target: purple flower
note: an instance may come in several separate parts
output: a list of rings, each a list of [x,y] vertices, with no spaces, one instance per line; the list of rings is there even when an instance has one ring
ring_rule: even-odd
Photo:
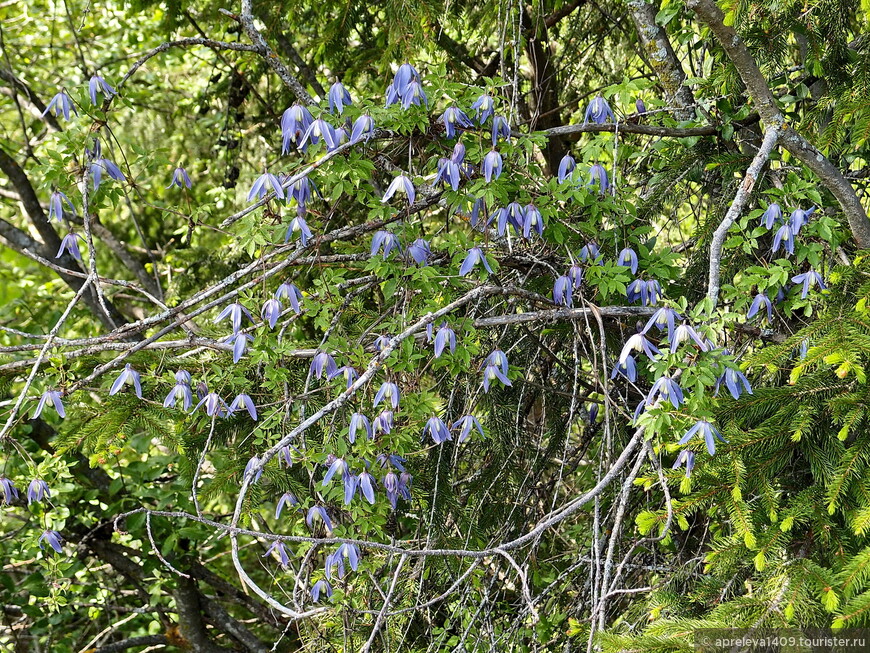
[[[225,404],[218,394],[214,392],[210,392],[201,399],[194,409],[194,412],[204,405],[206,413],[209,417],[222,416],[224,412],[223,408]]]
[[[52,549],[58,553],[62,553],[62,544],[61,546],[62,537],[58,531],[46,529],[38,539],[38,544],[41,549],[44,549],[43,542],[44,541],[48,542]]]
[[[376,394],[374,401],[373,406],[377,407],[381,401],[386,401],[390,403],[393,410],[397,410],[399,405],[400,393],[397,384],[389,382],[384,382]]]
[[[619,361],[622,362],[634,352],[643,352],[651,360],[660,354],[658,348],[642,333],[637,333],[628,338],[620,354]]]
[[[674,330],[675,320],[682,320],[681,316],[673,309],[669,307],[661,307],[651,317],[642,331],[645,335],[654,325],[661,332],[667,327],[668,340],[671,338]]]
[[[567,275],[571,282],[574,290],[578,290],[581,288],[583,279],[584,272],[582,267],[578,265],[574,264],[569,269]]]
[[[599,410],[599,405],[596,403],[591,403],[588,408],[588,413],[587,411],[588,419],[588,423],[593,426],[596,423]]]
[[[327,556],[325,563],[325,572],[328,580],[331,578],[331,571],[333,567],[337,567],[337,574],[339,578],[343,577],[345,572],[344,561],[346,560],[353,571],[358,570],[358,565],[361,555],[357,545],[354,544],[342,543],[335,552]]]
[[[364,415],[360,413],[354,413],[351,417],[349,426],[348,439],[351,443],[355,443],[357,430],[361,428],[365,431],[366,435],[370,441],[373,437],[372,426],[368,418]]]
[[[751,386],[748,379],[743,373],[736,369],[728,367],[722,375],[718,379],[715,387],[714,394],[718,394],[719,387],[723,381],[729,392],[736,401],[744,391],[753,395]]]
[[[655,382],[646,399],[647,404],[652,405],[657,400],[670,401],[674,408],[678,409],[685,401],[683,393],[678,384],[669,376],[663,375]]]
[[[436,358],[439,358],[444,351],[445,347],[449,348],[451,354],[455,353],[456,343],[456,339],[455,332],[449,327],[444,325],[439,328],[434,340],[434,353]]]
[[[389,471],[382,480],[382,482],[387,498],[390,503],[393,510],[395,510],[399,494],[399,480],[397,475],[393,471]]]
[[[393,83],[388,85],[388,86],[385,92],[385,106],[388,107],[400,101],[400,98],[397,92]]]
[[[252,322],[254,321],[248,309],[238,302],[235,302],[225,307],[215,319],[213,323],[217,323],[229,317],[232,325],[233,333],[238,333],[241,328],[243,316],[245,316]]]
[[[634,357],[631,354],[622,359],[618,360],[616,365],[614,366],[610,379],[616,379],[617,375],[621,375],[628,379],[632,383],[636,382],[637,377],[636,364]]]
[[[523,223],[523,237],[529,239],[532,232],[536,233],[540,236],[542,235],[545,227],[543,218],[540,212],[534,204],[530,203],[525,207],[524,214],[525,217]]]
[[[697,434],[703,434],[708,452],[712,457],[715,453],[715,439],[727,443],[719,431],[709,422],[705,420],[700,420],[683,435],[678,444],[686,444]]]
[[[489,265],[487,260],[481,248],[477,247],[470,248],[467,254],[461,265],[459,272],[460,276],[466,276],[476,267],[478,263],[482,263],[483,266],[489,274],[492,274],[492,270]]]
[[[644,115],[647,111],[645,104],[641,98],[637,98],[635,103],[636,111],[638,115]]]
[[[427,421],[423,431],[423,437],[430,435],[436,444],[440,444],[448,440],[453,440],[449,430],[442,420],[436,416],[433,416]]]
[[[609,187],[609,181],[606,169],[597,163],[590,167],[589,173],[590,177],[589,181],[586,185],[598,185],[600,194],[605,194]]]
[[[97,158],[91,163],[90,168],[94,191],[98,190],[101,184],[102,174],[104,170],[110,178],[119,181],[125,181],[126,177],[117,165],[107,158]]]
[[[682,450],[676,459],[671,469],[676,469],[684,465],[686,466],[685,477],[689,478],[694,467],[695,461],[695,453],[690,450]]]
[[[267,193],[270,186],[277,197],[281,199],[285,199],[285,194],[284,189],[278,177],[266,171],[256,179],[247,196],[247,201],[249,202],[256,198],[258,200],[263,198]]]
[[[61,418],[65,418],[65,410],[61,400],[61,395],[60,391],[55,390],[46,390],[41,396],[36,409],[31,419],[37,419],[41,414],[45,406],[50,402],[54,407],[57,413]]]
[[[790,255],[794,253],[794,234],[790,223],[784,223],[778,230],[775,235],[772,249],[772,253],[776,254],[782,245],[785,252]]]
[[[657,280],[651,279],[646,282],[649,305],[654,306],[656,305],[662,293],[661,286]]]
[[[471,121],[463,111],[454,105],[446,109],[440,120],[444,124],[447,138],[451,139],[455,137],[457,129],[461,130],[472,126]]]
[[[376,460],[380,467],[384,469],[387,465],[391,465],[400,471],[405,471],[404,464],[406,459],[395,454],[382,454],[377,455]]]
[[[257,412],[255,404],[249,395],[244,393],[241,393],[236,396],[230,405],[227,414],[232,415],[235,411],[239,410],[243,407],[247,410],[252,420],[257,422]]]
[[[596,124],[604,124],[610,122],[615,122],[614,114],[606,100],[601,95],[597,95],[588,106],[585,112],[584,121],[584,125],[591,121]]]
[[[298,206],[302,207],[306,206],[310,198],[313,184],[308,178],[307,176],[303,176],[290,185],[287,192],[287,200],[294,199]]]
[[[378,230],[373,237],[370,251],[370,255],[374,257],[378,251],[383,250],[382,256],[385,261],[394,249],[401,253],[401,247],[398,239],[395,234],[384,230]]]
[[[301,243],[303,247],[307,246],[309,240],[313,238],[313,234],[309,228],[306,221],[299,212],[290,222],[285,238],[285,242],[287,242],[298,232]]]
[[[133,368],[131,364],[127,363],[122,371],[112,385],[109,392],[110,396],[115,394],[120,391],[123,386],[128,383],[132,383],[138,398],[142,398],[141,386],[139,373]]]
[[[809,271],[792,277],[792,282],[802,284],[802,289],[801,298],[805,299],[808,295],[810,289],[817,285],[819,286],[820,290],[826,290],[827,288],[821,275],[813,270],[809,270]]]
[[[247,349],[248,342],[253,342],[254,338],[252,335],[239,332],[232,334],[221,339],[221,342],[232,344],[233,358],[233,362],[234,364],[238,363],[244,355]]]
[[[94,106],[98,105],[97,98],[98,92],[102,92],[105,98],[109,99],[116,94],[115,89],[110,86],[101,76],[94,74],[89,81],[89,94],[91,101]]]
[[[321,579],[314,584],[310,591],[313,602],[319,602],[321,593],[324,593],[327,599],[331,598],[333,591],[332,587],[326,579]]]
[[[483,125],[494,113],[494,99],[489,94],[485,94],[478,97],[478,99],[472,104],[472,108],[476,113],[476,118],[479,125]]]
[[[442,182],[446,185],[449,185],[455,192],[458,188],[460,179],[460,170],[458,165],[450,159],[440,158],[436,177],[434,183]]]
[[[176,383],[167,395],[164,401],[163,405],[166,409],[170,406],[176,406],[179,399],[181,399],[183,408],[187,412],[192,404],[192,391],[190,385],[190,374],[183,370],[179,370],[176,374]]]
[[[485,156],[482,163],[482,173],[487,183],[491,182],[493,178],[497,179],[501,176],[503,168],[503,159],[501,154],[496,150],[492,148]]]
[[[330,456],[332,460],[322,481],[322,486],[326,486],[336,474],[338,474],[343,477],[348,475],[348,466],[344,459],[332,456]],[[329,462],[329,457],[326,461]]]
[[[395,177],[388,187],[381,201],[383,203],[388,202],[397,191],[405,194],[409,205],[413,205],[415,198],[415,192],[414,187],[410,179],[405,175],[400,175]]]
[[[579,259],[583,262],[594,262],[599,258],[600,254],[598,245],[593,240],[584,245],[579,252]]]
[[[306,132],[313,121],[313,118],[307,108],[299,104],[294,104],[283,113],[281,121],[282,139],[282,154],[289,152],[291,144],[298,147],[302,135]]]
[[[285,446],[280,449],[281,459],[288,468],[292,466],[294,461],[293,450],[300,454],[299,450],[294,447]]]
[[[43,118],[47,113],[51,112],[57,117],[62,115],[66,121],[70,121],[70,112],[76,115],[78,115],[70,97],[65,91],[61,90],[51,100],[42,114]]]
[[[782,219],[782,211],[779,204],[774,202],[770,204],[764,212],[761,219],[761,225],[771,230],[775,224]]]
[[[747,319],[751,319],[756,316],[763,306],[766,310],[768,323],[772,321],[772,304],[769,298],[763,293],[758,293],[753,300],[753,301],[747,314]]]
[[[47,498],[50,498],[51,494],[48,484],[43,479],[33,479],[28,486],[27,495],[28,505],[34,502],[40,502]]]
[[[421,83],[415,79],[410,82],[407,87],[404,94],[400,94],[402,101],[402,108],[407,109],[412,105],[420,106],[424,104],[428,109],[428,99],[425,92],[422,87]]]
[[[372,505],[375,503],[375,480],[371,474],[367,471],[363,471],[357,478],[357,487],[365,499]]]
[[[374,434],[382,433],[384,434],[388,434],[392,431],[393,425],[393,412],[385,408],[373,421],[372,428]]]
[[[460,433],[457,442],[462,443],[468,438],[472,431],[472,429],[476,429],[482,438],[485,437],[482,427],[477,419],[473,416],[469,414],[464,416],[457,421],[453,426],[454,429],[459,429]]]
[[[815,207],[812,207],[806,211],[799,208],[794,210],[791,215],[789,221],[793,234],[796,236],[804,225],[808,224],[810,217],[815,210]]]
[[[172,179],[167,189],[176,186],[179,188],[185,187],[189,189],[192,187],[192,183],[188,174],[184,168],[180,167],[176,167],[173,173]]]
[[[671,353],[675,353],[679,345],[683,342],[690,340],[694,341],[701,351],[708,351],[706,343],[697,331],[690,325],[683,323],[676,328],[671,339],[670,347]]]
[[[629,303],[633,304],[639,301],[643,306],[648,305],[648,294],[646,282],[641,279],[634,279],[626,288],[626,296]]]
[[[324,374],[328,378],[336,373],[338,368],[332,356],[325,352],[320,351],[314,356],[310,365],[308,376],[313,376],[319,379],[323,378]]]
[[[61,239],[61,244],[55,258],[58,259],[66,252],[75,259],[81,261],[82,259],[78,244],[78,240],[82,237],[72,231],[71,231]]]
[[[350,137],[350,143],[356,143],[364,138],[368,142],[374,134],[374,122],[369,114],[363,114],[356,119],[353,125]]]
[[[389,346],[392,337],[382,334],[377,336],[373,344],[375,350],[379,353]]]
[[[51,195],[49,202],[49,214],[48,219],[56,218],[57,222],[62,222],[63,216],[63,207],[64,201],[69,208],[70,213],[75,214],[75,210],[73,205],[67,196],[63,192],[55,190]]]
[[[627,247],[620,251],[617,260],[617,264],[621,266],[627,267],[631,270],[632,274],[636,274],[638,267],[638,257],[636,253],[633,249]]]
[[[570,279],[567,275],[558,277],[555,281],[553,289],[553,302],[558,305],[563,305],[569,307],[573,306],[572,289],[572,284]]]
[[[399,495],[408,501],[411,501],[411,492],[412,478],[411,474],[404,471],[403,470],[399,477],[399,488],[398,486]]]
[[[3,494],[3,503],[10,505],[13,499],[17,499],[19,497],[19,493],[13,482],[4,476],[0,476],[0,490]]]
[[[395,91],[400,97],[404,96],[410,83],[415,80],[419,81],[419,75],[416,69],[409,63],[402,63],[399,67],[394,77],[392,86],[394,87]]]
[[[331,375],[327,375],[327,379],[331,380],[340,376],[344,376],[346,383],[346,388],[350,388],[359,375],[355,368],[346,365],[339,368]]]
[[[257,482],[262,476],[263,472],[263,468],[260,463],[260,459],[255,455],[249,459],[243,472],[243,479],[253,475],[251,482],[252,485]]]
[[[300,141],[300,148],[306,148],[309,143],[313,145],[318,144],[322,138],[329,151],[336,149],[339,144],[339,139],[333,127],[327,122],[321,118],[317,118],[311,123]]]
[[[493,118],[492,133],[492,146],[495,147],[499,138],[502,138],[510,141],[511,133],[511,129],[509,124],[505,118],[501,116],[496,116]]]
[[[571,177],[576,167],[576,162],[569,152],[561,159],[558,170],[558,179],[560,183],[562,183]]]
[[[492,363],[487,363],[484,369],[483,378],[483,383],[484,391],[488,392],[491,381],[497,379],[506,386],[512,386],[512,385],[505,372],[497,365]]]
[[[275,517],[276,519],[280,518],[280,515],[284,508],[288,506],[291,507],[299,505],[299,502],[296,496],[292,492],[287,492],[282,495],[277,503],[276,508]]]
[[[262,319],[269,324],[270,329],[274,329],[276,323],[282,312],[282,305],[276,298],[270,298],[263,305],[261,313]]]
[[[330,87],[328,94],[328,106],[330,114],[336,112],[341,116],[345,105],[352,105],[352,99],[348,91],[341,82],[337,81]]]
[[[280,561],[281,566],[285,568],[288,566],[289,560],[289,556],[283,543],[278,540],[274,540],[262,557],[269,557],[276,553]]]
[[[414,262],[420,266],[424,266],[428,265],[428,260],[431,255],[431,250],[428,241],[422,238],[414,241],[407,249],[407,254]]]
[[[312,531],[314,528],[315,521],[319,519],[324,525],[328,533],[331,534],[333,526],[329,516],[325,508],[321,506],[317,505],[308,509],[306,517],[306,524]]]
[[[483,231],[485,227],[485,221],[480,219],[482,214],[486,216],[486,205],[483,198],[476,198],[473,203],[469,218],[470,218],[470,223],[473,228]]]
[[[278,288],[275,293],[275,298],[279,300],[284,297],[286,297],[290,303],[294,311],[297,315],[301,313],[300,301],[302,300],[302,293],[295,285],[289,282],[283,282]]]

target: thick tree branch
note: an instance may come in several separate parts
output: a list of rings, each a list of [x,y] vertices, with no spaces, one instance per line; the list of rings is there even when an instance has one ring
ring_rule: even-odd
[[[740,75],[754,104],[765,125],[781,127],[780,140],[783,146],[812,171],[835,197],[848,221],[853,237],[860,248],[870,248],[870,221],[852,186],[839,169],[834,165],[804,137],[787,125],[775,98],[749,49],[733,28],[725,24],[723,13],[714,0],[687,0],[687,5],[714,34]]]
[[[559,96],[557,86],[556,69],[553,63],[548,31],[541,20],[536,31],[526,41],[526,51],[532,74],[530,94],[531,109],[530,126],[531,130],[553,128],[561,123]],[[555,171],[566,151],[564,141],[553,133],[542,150],[550,172]],[[523,20],[534,26],[534,22],[527,13]]]
[[[164,645],[169,645],[170,641],[166,636],[162,635],[155,635],[135,637],[104,645],[94,649],[90,649],[90,653],[118,653],[133,648]]]
[[[45,258],[53,259],[60,248],[61,240],[54,228],[49,222],[36,193],[27,175],[17,162],[4,150],[0,147],[0,168],[8,178],[18,193],[21,203],[31,222],[44,241],[40,244],[24,232],[16,233],[9,228],[16,229],[7,222],[3,222],[1,234],[14,249],[21,251],[25,235],[29,245],[26,249],[35,250]],[[94,292],[90,291],[84,295],[83,300],[88,307],[108,329],[114,329],[114,324],[122,324],[128,322],[112,303],[107,304],[109,316],[105,315]],[[82,271],[77,262],[68,252],[57,260],[59,265],[72,271]],[[59,276],[74,290],[78,291],[84,282],[80,278],[59,272]]]
[[[675,115],[682,120],[691,119],[694,100],[692,93],[684,84],[686,76],[664,28],[656,23],[657,7],[642,0],[629,0],[627,6],[638,35],[642,49],[649,63],[653,68],[663,88],[665,100],[668,104],[677,108]]]
[[[327,92],[320,83],[315,72],[302,58],[285,33],[279,31],[276,35],[276,40],[279,46],[294,64],[300,73],[318,96],[322,99],[327,98]]]
[[[190,578],[178,577],[176,590],[174,594],[179,626],[179,631],[195,653],[224,653],[229,650],[214,643],[209,637],[203,616],[204,612],[201,595],[194,580]]]
[[[747,200],[761,171],[771,154],[777,142],[779,131],[778,126],[770,126],[766,130],[762,144],[750,165],[723,220],[714,232],[710,248],[710,252],[708,292],[707,296],[715,308],[720,290],[720,273],[722,249],[727,232],[740,215]]]
[[[236,17],[240,23],[245,33],[259,53],[265,58],[268,65],[272,68],[287,87],[291,89],[299,101],[308,105],[312,105],[316,102],[270,47],[254,24],[254,18],[252,14],[252,0],[242,0],[241,7],[241,13]]]

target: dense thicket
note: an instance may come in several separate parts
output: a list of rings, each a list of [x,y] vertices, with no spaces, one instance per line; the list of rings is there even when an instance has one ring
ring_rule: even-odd
[[[0,5],[0,561],[1,643],[13,651],[423,651],[676,650],[689,648],[698,627],[854,627],[870,620],[870,389],[870,288],[867,139],[870,132],[870,14],[857,0],[745,1],[618,1],[306,3],[34,2]]]

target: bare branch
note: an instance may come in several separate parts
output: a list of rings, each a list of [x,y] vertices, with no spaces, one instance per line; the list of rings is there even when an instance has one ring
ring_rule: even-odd
[[[746,202],[763,167],[769,158],[777,142],[780,130],[777,126],[771,126],[766,130],[762,144],[750,165],[723,220],[714,232],[710,248],[710,254],[708,290],[707,296],[712,304],[712,308],[716,306],[720,289],[720,273],[722,249],[727,232],[740,215]]]

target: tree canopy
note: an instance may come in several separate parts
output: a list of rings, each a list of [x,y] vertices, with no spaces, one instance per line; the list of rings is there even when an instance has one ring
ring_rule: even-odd
[[[870,259],[870,155],[870,6],[857,0],[505,1],[264,2],[36,1],[0,4],[0,478],[0,643],[10,651],[108,653],[118,651],[673,651],[690,649],[703,628],[846,628],[870,626]]]

